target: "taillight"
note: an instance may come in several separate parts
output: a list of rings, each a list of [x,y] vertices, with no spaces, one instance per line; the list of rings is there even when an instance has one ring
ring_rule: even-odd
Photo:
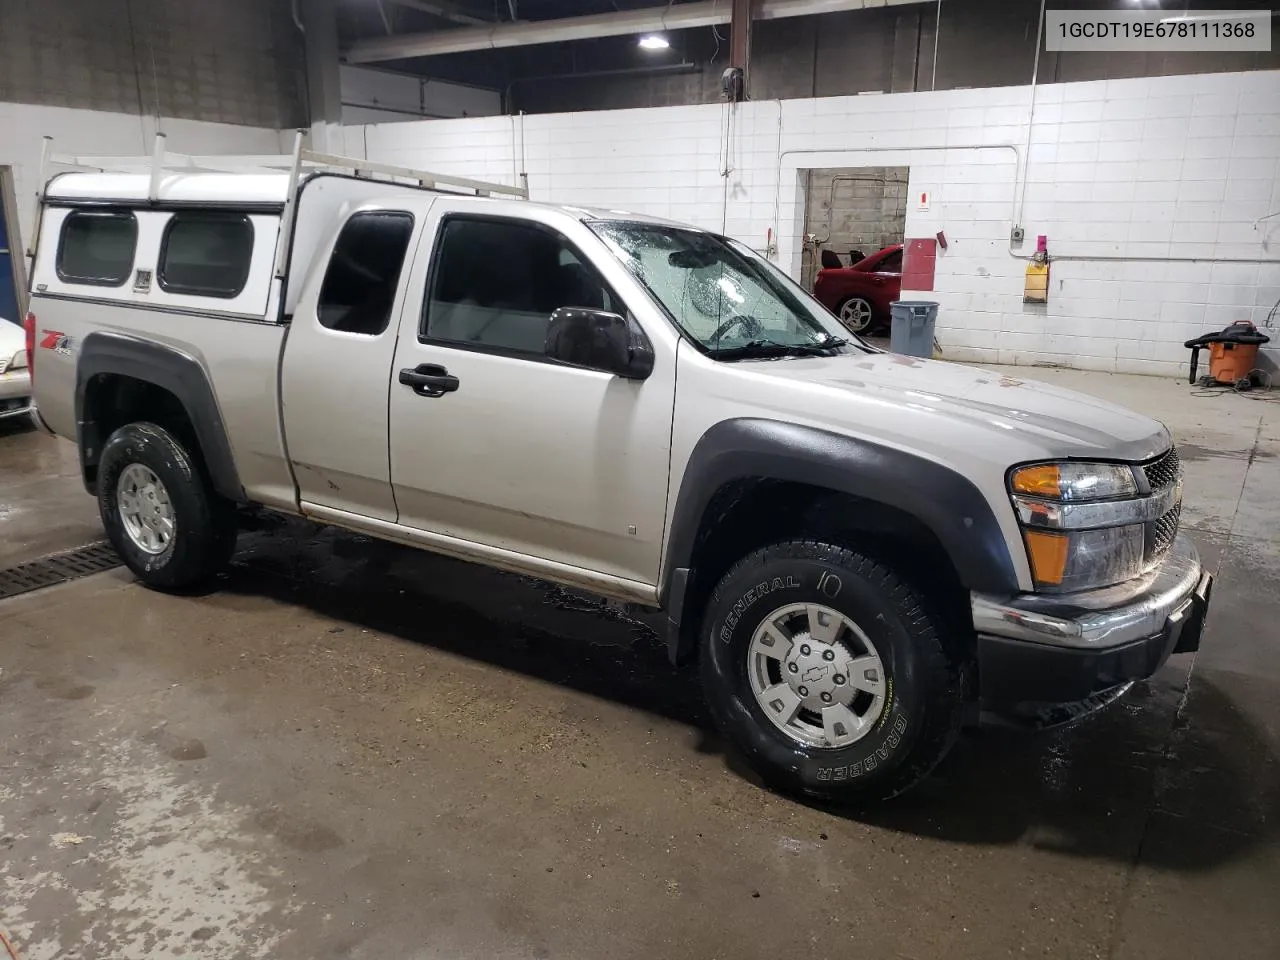
[[[32,385],[34,388],[35,368],[36,328],[37,321],[34,313],[28,312],[24,321],[25,345],[28,370]]]

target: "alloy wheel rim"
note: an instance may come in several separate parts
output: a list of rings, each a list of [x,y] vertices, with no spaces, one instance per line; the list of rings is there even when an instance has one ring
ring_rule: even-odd
[[[175,514],[166,488],[154,471],[139,462],[126,466],[117,480],[116,499],[123,528],[131,543],[146,554],[156,556],[165,552],[172,543],[175,532]]]
[[[874,728],[885,710],[887,684],[883,663],[873,643],[853,620],[834,608],[822,604],[800,603],[779,607],[762,620],[753,635],[747,653],[750,684],[758,705],[773,725],[798,744],[812,748],[838,749],[856,743]]]
[[[861,298],[851,298],[840,308],[840,319],[855,332],[860,332],[867,328],[872,318],[872,309],[869,303]]]

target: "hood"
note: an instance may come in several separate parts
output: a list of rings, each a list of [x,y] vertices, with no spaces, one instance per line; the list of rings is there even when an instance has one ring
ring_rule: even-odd
[[[0,315],[0,358],[7,360],[20,349],[25,349],[25,334],[22,327]]]
[[[1148,460],[1165,452],[1172,445],[1167,429],[1157,420],[1091,396],[1040,382],[957,364],[884,353],[748,362],[764,376],[819,387],[860,398],[868,408],[858,416],[875,416],[874,407],[893,406],[977,429],[981,433],[1012,436],[1041,450],[1045,458],[1082,457],[1132,461]],[[964,442],[967,430],[955,434],[955,442]]]

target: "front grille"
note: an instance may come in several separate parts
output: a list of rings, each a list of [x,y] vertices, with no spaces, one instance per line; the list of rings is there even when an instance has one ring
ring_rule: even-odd
[[[1181,506],[1181,500],[1179,496],[1168,511],[1158,518],[1146,524],[1145,537],[1145,557],[1148,568],[1159,563],[1172,547],[1178,531]],[[1141,466],[1152,494],[1159,494],[1178,484],[1181,478],[1181,464],[1176,448],[1172,448],[1165,454]]]
[[[1148,524],[1146,540],[1146,558],[1149,564],[1157,562],[1168,552],[1176,537],[1179,523],[1181,504],[1176,503],[1169,511],[1152,523]]]
[[[4,357],[0,357],[0,375],[5,373],[12,358]]]
[[[1181,471],[1179,458],[1176,447],[1172,447],[1167,453],[1156,459],[1143,465],[1142,469],[1152,491],[1158,491],[1178,481]]]

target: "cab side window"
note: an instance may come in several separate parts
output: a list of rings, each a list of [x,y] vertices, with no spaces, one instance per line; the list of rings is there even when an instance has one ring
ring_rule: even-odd
[[[401,272],[413,229],[414,219],[408,212],[394,211],[357,212],[347,220],[338,237],[321,287],[317,309],[319,322],[329,330],[375,336],[385,331],[389,323]]]
[[[131,211],[94,210],[90,211],[73,211],[66,216],[62,226],[56,260],[56,272],[63,282],[115,287],[123,285],[129,277],[133,267],[138,231],[137,219]]]
[[[511,220],[458,217],[447,218],[439,234],[421,333],[423,338],[502,353],[536,356],[545,355],[545,340],[552,312],[561,307],[585,307],[625,314],[621,303],[598,274],[564,237],[547,227]]]

